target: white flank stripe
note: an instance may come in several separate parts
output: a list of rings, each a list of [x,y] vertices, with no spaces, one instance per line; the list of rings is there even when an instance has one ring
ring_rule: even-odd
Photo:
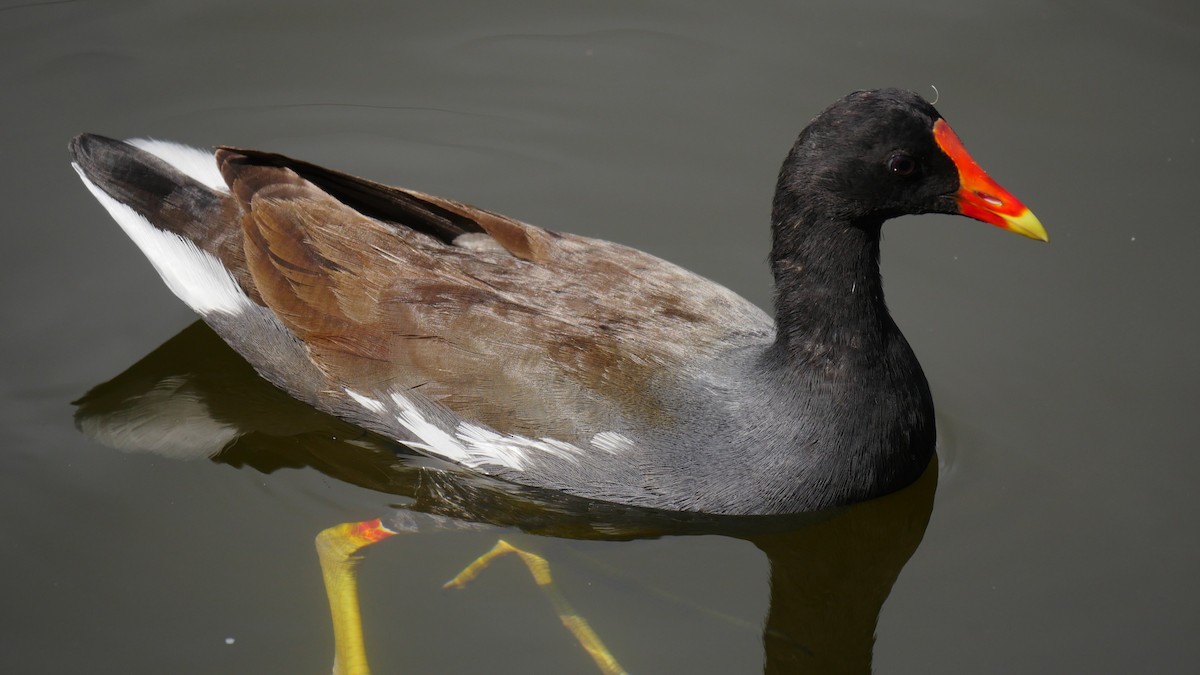
[[[479,462],[473,462],[469,453],[463,445],[444,429],[428,421],[414,405],[399,393],[393,393],[390,398],[400,409],[400,413],[396,417],[397,421],[406,429],[420,440],[420,442],[406,442],[411,446],[464,465],[472,467],[478,466]]]
[[[525,449],[521,447],[519,438],[506,436],[495,431],[478,425],[462,422],[457,426],[455,435],[461,442],[475,462],[480,463],[485,462],[499,464],[518,470],[524,469]]]
[[[633,441],[619,432],[606,431],[595,434],[591,440],[591,444],[595,447],[611,454],[615,454],[632,449],[634,445]]]
[[[240,313],[252,303],[228,272],[216,258],[182,237],[156,228],[131,208],[115,200],[91,182],[77,164],[72,163],[85,185],[147,257],[173,293],[201,315],[216,312],[232,315]]]
[[[356,392],[346,388],[345,393],[361,406],[366,409],[377,414],[381,414],[385,412],[385,407],[383,403],[377,400],[361,395]]]
[[[218,168],[213,152],[168,141],[144,138],[128,139],[128,143],[158,157],[188,176],[212,189],[228,194],[228,188]]]
[[[453,432],[427,419],[412,401],[399,392],[390,392],[390,399],[400,409],[394,418],[409,432],[417,438],[417,442],[405,441],[408,445],[471,468],[477,468],[487,465],[501,466],[516,470],[524,470],[528,462],[534,459],[533,453],[577,463],[586,452],[576,445],[552,438],[535,439],[516,434],[503,434],[485,426],[464,421],[457,421]],[[605,432],[601,439],[613,441],[601,449],[613,452],[622,447],[631,447],[632,443],[619,434]],[[375,407],[383,407],[380,402],[346,389],[348,395],[365,408],[374,412],[382,412]],[[623,445],[612,437],[624,439]]]

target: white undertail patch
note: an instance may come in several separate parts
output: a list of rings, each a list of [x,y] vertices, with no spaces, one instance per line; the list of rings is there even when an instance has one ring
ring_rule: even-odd
[[[91,182],[77,163],[71,163],[85,185],[147,257],[173,293],[201,315],[216,312],[231,315],[239,314],[250,306],[251,302],[219,260],[183,237],[154,227],[146,218],[128,206],[117,201]]]
[[[219,170],[213,152],[169,141],[145,138],[136,138],[125,142],[156,156],[195,180],[214,190],[228,194],[228,188]]]

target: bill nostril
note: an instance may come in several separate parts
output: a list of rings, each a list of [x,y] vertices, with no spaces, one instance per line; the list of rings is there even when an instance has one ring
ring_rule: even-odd
[[[976,190],[975,189],[974,194],[991,206],[996,207],[1000,207],[1004,205],[1002,200],[988,193]]]

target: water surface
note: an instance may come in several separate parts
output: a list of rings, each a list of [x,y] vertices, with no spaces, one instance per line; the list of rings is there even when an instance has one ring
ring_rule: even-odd
[[[0,6],[0,142],[5,160],[0,405],[3,603],[0,614],[0,658],[12,672],[328,672],[332,642],[311,538],[329,524],[386,514],[402,498],[340,475],[318,448],[339,432],[292,418],[266,443],[215,462],[115,450],[76,429],[71,402],[149,355],[195,321],[70,172],[64,145],[78,131],[262,148],[476,204],[532,223],[634,245],[711,277],[764,306],[770,302],[767,219],[775,172],[799,128],[831,101],[857,87],[901,86],[929,92],[981,165],[1038,213],[1053,238],[1047,247],[966,220],[935,216],[902,219],[885,227],[884,268],[889,305],[924,364],[938,405],[941,469],[927,529],[879,612],[873,656],[877,672],[965,673],[1191,672],[1200,595],[1196,433],[1198,355],[1195,191],[1200,12],[1182,2],[765,3],[736,9],[719,3],[479,3],[451,8],[404,4],[56,2]],[[633,673],[752,673],[764,670],[764,628],[772,598],[767,554],[746,538],[710,534],[617,542],[583,542],[504,531],[552,560],[568,595]],[[501,564],[464,593],[443,593],[439,584],[495,541],[496,531],[395,538],[371,551],[362,568],[367,642],[378,672],[588,672],[591,667],[517,564]],[[825,540],[784,547],[807,565],[834,546]]]

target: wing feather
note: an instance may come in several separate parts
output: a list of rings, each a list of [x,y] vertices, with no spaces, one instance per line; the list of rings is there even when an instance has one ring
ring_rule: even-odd
[[[671,416],[654,397],[655,378],[672,376],[679,362],[698,358],[739,336],[769,334],[771,322],[760,310],[718,285],[647,254],[615,244],[551,232],[449,200],[375,184],[342,174],[305,175],[311,165],[293,166],[274,154],[269,161],[226,148],[217,154],[223,174],[242,207],[246,265],[259,296],[305,344],[334,387],[366,392],[419,388],[423,396],[443,404],[466,419],[482,422],[499,431],[578,442],[601,430],[618,428],[636,417],[640,424],[664,423]],[[486,233],[500,246],[484,251],[453,246],[454,233]],[[742,325],[718,324],[713,317],[744,317]],[[690,333],[685,349],[676,336]]]

